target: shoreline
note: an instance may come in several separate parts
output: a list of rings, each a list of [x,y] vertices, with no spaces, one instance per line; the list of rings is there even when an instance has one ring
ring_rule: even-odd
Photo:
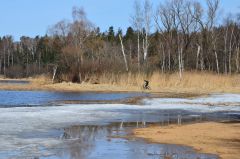
[[[179,126],[175,125],[165,126],[167,127],[152,126],[145,128],[139,128],[133,130],[133,137],[141,138],[151,143],[172,144],[187,146],[191,147],[195,150],[202,153],[211,154],[216,154],[221,158],[226,159],[230,158],[233,159],[237,159],[240,155],[240,123],[227,123],[207,122],[199,123],[183,125]]]
[[[24,84],[0,83],[0,90],[7,90],[12,91],[10,90],[21,91],[45,91],[66,92],[101,92],[108,93],[106,92],[113,93],[146,93],[153,94],[151,95],[158,97],[160,93],[162,97],[189,97],[201,95],[205,95],[208,93],[206,92],[199,92],[188,89],[184,90],[179,90],[177,91],[173,89],[169,88],[157,88],[150,90],[144,90],[139,86],[134,86],[130,85],[124,86],[116,84],[97,84],[83,83],[81,84],[69,82],[56,83],[52,83],[48,80],[29,79],[27,78],[20,79],[16,79],[0,78],[0,81],[19,81],[30,82],[26,84]],[[240,94],[240,89],[239,92]]]
[[[19,81],[30,82],[27,84],[10,84],[0,83],[0,90],[7,90],[12,91],[10,90],[23,91],[44,91],[67,92],[104,92],[127,93],[125,92],[134,93],[149,93],[158,97],[160,93],[162,97],[190,97],[194,96],[207,95],[211,93],[240,93],[240,89],[237,87],[229,89],[222,89],[206,90],[203,88],[193,88],[189,87],[183,88],[178,88],[178,86],[172,87],[154,87],[153,89],[149,90],[145,90],[141,89],[141,86],[125,85],[125,86],[118,84],[96,84],[84,83],[80,84],[68,82],[56,83],[52,84],[51,82],[47,81],[40,81],[33,79],[0,79],[0,81]],[[170,96],[168,95],[171,94]]]
[[[154,72],[153,74],[148,76],[144,74],[123,74],[115,76],[112,74],[105,74],[101,75],[95,79],[94,76],[87,82],[82,82],[81,84],[69,82],[53,83],[51,79],[48,75],[44,74],[32,77],[24,78],[16,78],[12,79],[0,76],[0,80],[6,81],[24,81],[31,82],[28,84],[19,85],[15,84],[8,84],[0,83],[0,90],[25,90],[29,91],[34,90],[46,91],[69,92],[128,92],[147,93],[156,94],[157,98],[160,94],[165,97],[164,93],[165,94],[170,94],[177,98],[181,94],[188,94],[192,96],[206,95],[216,93],[240,93],[240,75],[236,74],[232,75],[217,75],[212,73],[204,72],[184,72],[184,78],[180,79],[179,78],[177,73],[167,74],[169,73],[162,74],[158,72]],[[148,80],[151,90],[143,90],[142,87],[144,80]],[[97,78],[97,83],[95,82]]]

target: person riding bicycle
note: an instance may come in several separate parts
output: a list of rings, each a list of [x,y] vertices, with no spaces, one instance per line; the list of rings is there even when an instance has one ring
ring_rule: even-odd
[[[148,89],[149,90],[150,89],[149,82],[150,81],[144,80],[143,89]]]

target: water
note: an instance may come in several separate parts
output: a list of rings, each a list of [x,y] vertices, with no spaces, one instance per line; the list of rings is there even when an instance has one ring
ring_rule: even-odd
[[[147,94],[141,93],[95,93],[89,92],[85,93],[59,92],[38,91],[37,91],[0,91],[0,107],[19,107],[28,106],[28,107],[32,106],[41,105],[41,106],[46,105],[51,105],[52,103],[56,103],[64,101],[105,101],[120,100],[133,97],[142,96],[147,96]]]
[[[200,154],[188,147],[174,145],[160,144],[151,144],[138,139],[130,139],[123,138],[131,132],[132,128],[141,127],[145,127],[152,123],[158,124],[160,126],[164,126],[173,123],[178,123],[181,116],[181,123],[200,122],[205,121],[240,120],[240,95],[234,95],[234,100],[232,100],[232,95],[212,95],[208,97],[185,99],[180,99],[176,98],[172,99],[167,98],[157,99],[143,99],[143,105],[113,104],[71,104],[49,105],[48,102],[55,103],[56,101],[73,100],[121,100],[132,97],[143,96],[143,94],[130,94],[84,93],[66,93],[44,92],[35,92],[1,91],[0,100],[0,158],[19,158],[76,159],[80,158],[86,159],[137,158],[157,159],[166,157],[179,158],[218,158],[214,155]],[[26,107],[26,104],[31,105],[31,107]],[[228,105],[223,107],[222,105]]]
[[[120,138],[128,134],[125,134],[137,123],[132,123],[125,126],[118,123],[114,123],[114,124],[103,126],[88,125],[84,126],[73,126],[65,129],[61,139],[66,142],[64,149],[55,148],[55,155],[43,158],[56,158],[54,159],[63,158],[89,158],[93,159],[97,158],[102,159],[110,158],[108,159],[119,158],[124,159],[135,158],[142,159],[163,158],[169,156],[177,158],[189,158],[189,159],[194,157],[205,158],[209,157],[214,158],[218,158],[215,155],[197,154],[190,148],[188,147],[172,145],[154,144],[147,143],[141,140],[137,140],[133,139],[129,140]]]
[[[16,84],[21,85],[24,84],[22,85],[26,84],[29,84],[30,82],[29,81],[19,80],[0,80],[0,84],[7,84],[11,85]]]

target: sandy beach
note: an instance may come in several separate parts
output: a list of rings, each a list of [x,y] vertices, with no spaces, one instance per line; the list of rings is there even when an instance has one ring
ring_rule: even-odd
[[[224,159],[239,159],[240,153],[240,123],[221,123],[209,122],[207,123],[199,123],[187,125],[178,126],[174,125],[166,127],[162,127],[156,126],[134,130],[134,136],[146,139],[147,141],[159,143],[172,144],[176,144],[190,146],[200,152],[205,153],[215,154],[219,156]]]

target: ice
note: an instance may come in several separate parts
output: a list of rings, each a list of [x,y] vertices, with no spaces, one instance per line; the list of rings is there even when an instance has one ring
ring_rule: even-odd
[[[125,117],[129,115],[128,113],[120,112],[120,110],[143,110],[147,109],[148,110],[155,109],[159,110],[176,109],[180,109],[189,111],[204,112],[231,111],[240,111],[240,95],[234,94],[229,94],[219,95],[215,94],[207,97],[191,98],[190,99],[172,98],[144,99],[144,105],[111,104],[76,104],[59,106],[43,107],[38,106],[36,107],[25,107],[5,108],[1,108],[0,117],[0,135],[5,133],[12,134],[16,134],[20,133],[24,131],[29,131],[33,130],[38,131],[43,131],[47,129],[63,127],[70,124],[76,124],[93,123],[97,122],[106,121],[112,122],[116,119]],[[226,106],[221,106],[224,102]],[[222,103],[219,105],[217,104]]]
[[[166,98],[154,99],[153,101],[149,100],[144,100],[146,104],[151,104],[151,103],[155,104],[154,102],[157,100],[158,103],[175,104],[180,103],[197,104],[215,105],[240,105],[240,94],[212,94],[208,96],[207,96],[192,98]]]
[[[229,111],[240,111],[240,95],[238,94],[213,94],[211,95],[202,97],[190,98],[167,98],[149,99],[145,99],[143,100],[144,104],[149,106],[153,108],[151,109],[157,109],[155,108],[162,109],[180,109],[189,111],[202,112],[208,112]]]
[[[101,105],[65,105],[67,106],[45,107],[30,107],[32,108],[27,107],[5,108],[1,108],[0,117],[0,134],[7,132],[9,134],[18,134],[19,132],[31,130],[36,130],[40,131],[45,129],[63,127],[70,124],[78,123],[78,124],[90,122],[96,122],[102,119],[114,119],[115,115],[116,117],[118,113],[101,111],[93,112]]]
[[[59,145],[63,142],[59,138],[53,137],[38,136],[37,133],[49,133],[51,130],[62,129],[71,125],[102,124],[126,119],[134,116],[134,114],[130,114],[135,111],[147,116],[152,115],[145,112],[149,111],[174,110],[183,110],[195,112],[211,112],[228,111],[235,112],[235,114],[239,114],[240,110],[240,95],[236,94],[214,94],[209,96],[193,98],[168,98],[148,99],[144,99],[142,105],[114,104],[69,104],[58,106],[47,106],[25,107],[4,108],[0,108],[0,158],[7,152],[20,151],[21,153],[42,154],[43,152],[39,152],[39,147],[46,147],[50,149]],[[29,133],[36,133],[32,135],[33,137],[23,137],[24,135]],[[51,151],[44,151],[45,155],[51,153]]]
[[[114,121],[117,117],[121,117],[121,113],[118,113],[101,110],[94,109],[100,106],[96,105],[64,105],[66,106],[40,107],[26,107],[4,108],[0,108],[0,158],[11,158],[11,156],[6,156],[6,154],[12,154],[13,151],[22,152],[19,156],[26,157],[29,153],[32,156],[39,156],[37,154],[46,155],[52,152],[50,151],[39,150],[42,147],[49,149],[59,147],[64,141],[60,140],[61,134],[57,134],[53,137],[48,136],[51,130],[62,129],[72,125],[89,124],[101,124],[107,121]],[[32,134],[31,137],[26,137],[25,138],[26,134]],[[38,135],[39,133],[44,134],[48,134],[47,136],[42,135]],[[11,153],[6,153],[9,151]]]
[[[211,98],[205,99],[197,99],[180,99],[178,102],[178,99],[157,99],[145,100],[145,105],[135,105],[113,104],[106,104],[74,105],[70,105],[50,107],[33,107],[29,108],[25,107],[21,108],[18,107],[14,108],[1,108],[0,117],[0,134],[17,134],[23,131],[29,131],[33,130],[38,131],[43,131],[46,129],[63,127],[70,124],[79,124],[99,122],[103,120],[108,121],[113,121],[117,118],[121,118],[128,115],[127,113],[117,112],[119,110],[140,110],[149,109],[147,110],[156,109],[160,110],[169,109],[179,109],[191,111],[202,112],[230,111],[240,111],[240,106],[210,106],[200,103],[201,100],[209,102]]]

